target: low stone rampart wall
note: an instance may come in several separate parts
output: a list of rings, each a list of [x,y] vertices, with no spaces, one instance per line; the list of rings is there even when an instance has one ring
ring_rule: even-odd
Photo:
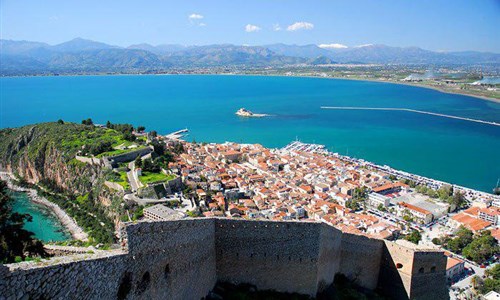
[[[343,273],[363,287],[370,289],[378,287],[393,295],[397,299],[446,299],[445,258],[442,252],[416,250],[390,242],[344,233],[335,228],[322,223],[289,221],[283,222],[207,218],[203,219],[188,219],[174,221],[127,223],[121,231],[123,249],[58,257],[40,262],[27,262],[0,266],[0,299],[199,299],[205,297],[213,288],[217,280],[235,283],[249,283],[260,289],[269,289],[284,292],[294,292],[314,296],[333,282],[335,274]]]

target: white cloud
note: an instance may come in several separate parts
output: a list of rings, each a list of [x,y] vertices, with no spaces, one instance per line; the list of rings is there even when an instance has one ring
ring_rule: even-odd
[[[256,32],[261,30],[262,29],[258,26],[250,24],[247,24],[245,27],[245,31],[248,32]]]
[[[311,23],[301,21],[303,22],[295,22],[295,23],[290,25],[287,27],[287,31],[305,30],[310,30],[314,28],[314,25]]]
[[[199,23],[198,26],[202,27],[206,26],[206,23]]]
[[[336,43],[333,43],[329,44],[322,44],[318,45],[318,47],[326,49],[344,49],[349,47],[347,46],[342,44]]]
[[[204,18],[204,16],[199,14],[194,13],[188,16],[189,21],[190,20],[200,20]]]
[[[279,24],[273,24],[273,30],[276,31],[280,31],[282,29]]]

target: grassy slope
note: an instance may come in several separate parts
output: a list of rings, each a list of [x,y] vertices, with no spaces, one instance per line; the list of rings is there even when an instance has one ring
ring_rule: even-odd
[[[139,175],[139,180],[144,184],[146,184],[158,182],[165,182],[173,179],[176,177],[173,175],[166,175],[162,173],[143,172],[141,177]]]
[[[122,137],[122,134],[114,130],[95,127],[71,123],[59,124],[55,123],[43,123],[12,129],[4,129],[0,130],[0,153],[4,161],[9,152],[15,158],[19,152],[11,150],[30,141],[27,150],[30,157],[34,157],[48,145],[56,146],[54,147],[63,152],[65,157],[69,160],[73,158],[80,149],[85,145],[91,145],[99,140],[108,141],[117,146],[126,142]]]

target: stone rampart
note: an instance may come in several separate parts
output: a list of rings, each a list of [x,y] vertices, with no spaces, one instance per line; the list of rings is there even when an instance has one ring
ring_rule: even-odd
[[[228,219],[217,219],[215,228],[216,236],[217,276],[219,280],[236,284],[243,283],[250,283],[260,289],[271,289],[283,292],[296,292],[315,296],[317,291],[317,280],[318,258],[320,250],[320,241],[321,223],[315,223],[256,221],[244,222]]]
[[[75,158],[77,160],[81,162],[93,165],[103,165],[103,163],[101,159],[93,157],[88,157],[76,155]]]
[[[446,260],[441,252],[410,249],[391,242],[343,233],[337,229],[323,223],[290,221],[284,222],[205,218],[158,222],[143,222],[126,224],[121,231],[123,249],[90,254],[80,254],[54,258],[37,263],[29,262],[0,266],[0,299],[197,299],[204,297],[210,292],[218,280],[236,283],[249,283],[260,289],[268,289],[285,292],[295,292],[314,296],[333,282],[335,274],[343,273],[365,288],[372,289],[379,287],[399,299],[446,299],[445,270]]]
[[[442,251],[422,250],[412,247],[408,247],[394,242],[384,241],[379,279],[379,285],[386,294],[391,296],[396,299],[427,299],[431,300],[440,299],[448,299],[449,295],[446,286],[446,257]]]
[[[343,233],[342,235],[340,267],[340,272],[360,286],[370,289],[376,289],[378,282],[378,277],[382,255],[383,244],[383,240],[374,239],[359,235]]]
[[[124,187],[118,183],[109,181],[105,181],[104,183],[108,188],[123,192],[124,191]]]
[[[115,163],[129,162],[134,160],[139,156],[143,156],[148,154],[152,152],[153,150],[151,146],[147,146],[149,147],[141,148],[136,150],[121,154],[115,156],[109,157],[109,160],[113,161]]]

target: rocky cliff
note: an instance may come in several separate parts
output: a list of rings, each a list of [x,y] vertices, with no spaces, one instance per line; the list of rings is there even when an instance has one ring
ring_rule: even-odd
[[[64,146],[67,138],[81,130],[85,130],[85,126],[81,126],[74,124],[64,124],[49,123],[45,124],[32,125],[15,129],[1,130],[0,155],[0,167],[16,175],[30,183],[36,184],[42,182],[54,184],[58,188],[78,194],[84,194],[90,192],[94,184],[96,184],[103,171],[99,166],[80,163],[74,160],[75,150]]]
[[[62,123],[46,123],[26,126],[18,128],[0,130],[0,169],[12,173],[20,179],[32,184],[38,184],[46,189],[73,200],[80,196],[94,202],[86,207],[94,207],[101,209],[117,223],[120,213],[120,202],[122,198],[119,192],[110,190],[103,184],[106,173],[110,171],[102,166],[83,163],[75,159],[76,154],[83,148],[97,141],[115,138],[119,133],[97,127],[60,122]]]

